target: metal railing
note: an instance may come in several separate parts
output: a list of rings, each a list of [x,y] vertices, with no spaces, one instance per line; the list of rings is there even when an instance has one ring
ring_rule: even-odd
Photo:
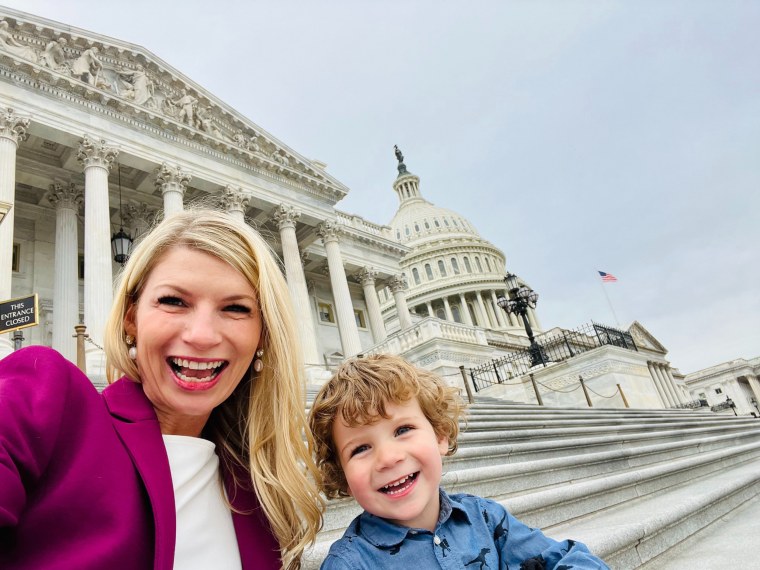
[[[632,337],[628,332],[592,322],[575,329],[549,335],[542,335],[535,340],[542,349],[543,366],[557,362],[561,362],[588,351],[603,346],[615,346],[634,351],[638,350]],[[529,348],[507,355],[470,369],[470,376],[475,390],[479,391],[491,385],[504,383],[527,374],[533,366],[531,353]]]

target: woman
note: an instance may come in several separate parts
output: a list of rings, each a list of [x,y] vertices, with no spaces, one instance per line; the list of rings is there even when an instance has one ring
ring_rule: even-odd
[[[265,242],[253,229],[220,212],[187,210],[165,220],[139,244],[125,267],[106,329],[105,349],[110,368],[125,375],[98,395],[83,374],[50,349],[34,347],[18,351],[0,363],[0,568],[298,568],[300,556],[321,525],[322,504],[314,483],[318,476],[305,441],[305,418],[301,368],[287,285]]]

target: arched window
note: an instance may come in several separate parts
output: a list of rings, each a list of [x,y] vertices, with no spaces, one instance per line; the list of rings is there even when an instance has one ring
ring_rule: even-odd
[[[456,218],[454,218],[452,219],[454,226],[458,228],[459,226],[458,222]]]
[[[482,273],[483,271],[482,266],[480,260],[478,256],[475,257],[475,261],[477,268],[478,272]]]
[[[463,258],[465,267],[467,273],[471,273],[472,271],[471,265],[468,257],[466,256]]]
[[[458,262],[456,258],[452,257],[450,261],[453,269],[454,274],[460,274],[460,270],[458,264]]]
[[[438,307],[440,308],[435,309],[436,317],[442,320],[446,320],[445,310],[441,307]]]
[[[491,270],[491,265],[489,260],[488,257],[484,257],[487,269],[490,273]]]
[[[436,228],[440,228],[440,224],[437,218],[434,219],[434,224]]]
[[[444,263],[442,260],[438,260],[438,265],[439,273],[444,277],[447,275]]]
[[[425,268],[426,274],[428,280],[431,281],[433,280],[433,273],[430,264],[425,264]]]
[[[410,231],[409,227],[407,226],[405,226],[405,235],[408,236],[409,236],[411,232]]]
[[[426,220],[424,220],[424,223],[425,229],[429,230],[430,228],[429,222]]]
[[[462,321],[459,307],[457,305],[453,305],[451,308],[453,317],[455,322],[460,323],[462,323]]]
[[[415,232],[418,233],[420,232],[420,228],[418,224],[418,223],[415,222],[414,229],[415,227]]]
[[[421,281],[420,278],[419,273],[417,268],[416,267],[412,269],[412,272],[415,284],[419,285]]]
[[[401,238],[401,234],[400,230],[397,230],[396,232],[397,240],[400,240]]]
[[[449,222],[447,218],[444,218],[444,225],[447,227],[449,227]]]

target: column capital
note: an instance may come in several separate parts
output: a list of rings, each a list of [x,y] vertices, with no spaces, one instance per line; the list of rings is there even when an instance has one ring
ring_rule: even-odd
[[[278,225],[278,229],[282,230],[289,227],[295,228],[296,221],[301,217],[301,213],[295,209],[295,207],[282,203],[276,207],[272,213],[271,217]]]
[[[174,189],[181,189],[183,193],[188,183],[192,180],[192,176],[186,172],[179,166],[171,166],[165,162],[156,170],[156,177],[155,186],[164,193],[170,186],[174,186]]]
[[[339,242],[340,238],[343,233],[343,228],[335,221],[329,221],[329,220],[322,223],[318,226],[317,233],[323,240],[325,243],[332,242]]]
[[[130,226],[134,225],[136,223],[147,226],[151,226],[154,222],[158,211],[144,203],[140,203],[138,204],[128,204],[124,206],[123,216],[125,225]]]
[[[84,198],[83,191],[77,187],[75,183],[71,182],[67,184],[61,183],[50,184],[48,192],[44,195],[47,199],[57,210],[62,209],[71,209],[78,212],[82,203]]]
[[[5,138],[10,140],[17,145],[28,137],[27,130],[30,120],[26,118],[19,117],[12,108],[8,108],[0,114],[0,138]]]
[[[109,171],[112,164],[117,157],[119,152],[116,147],[108,145],[104,139],[94,140],[85,134],[79,146],[77,158],[84,168],[95,166],[101,167]]]
[[[366,266],[357,272],[356,276],[360,283],[364,286],[374,286],[377,277],[379,273],[375,268]]]
[[[407,281],[405,277],[401,274],[397,274],[392,277],[388,280],[388,285],[392,293],[396,294],[395,293],[403,291],[407,288]]]
[[[250,196],[243,191],[242,187],[235,187],[231,185],[227,185],[222,191],[220,196],[221,204],[226,211],[239,211],[244,213],[250,204]]]

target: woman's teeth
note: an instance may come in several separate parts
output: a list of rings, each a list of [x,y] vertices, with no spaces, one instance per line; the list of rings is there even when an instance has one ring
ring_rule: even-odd
[[[183,381],[188,382],[206,382],[210,381],[220,372],[222,367],[226,363],[223,360],[203,362],[178,358],[171,358],[169,361],[172,368],[177,377]],[[202,372],[208,372],[201,377]]]

